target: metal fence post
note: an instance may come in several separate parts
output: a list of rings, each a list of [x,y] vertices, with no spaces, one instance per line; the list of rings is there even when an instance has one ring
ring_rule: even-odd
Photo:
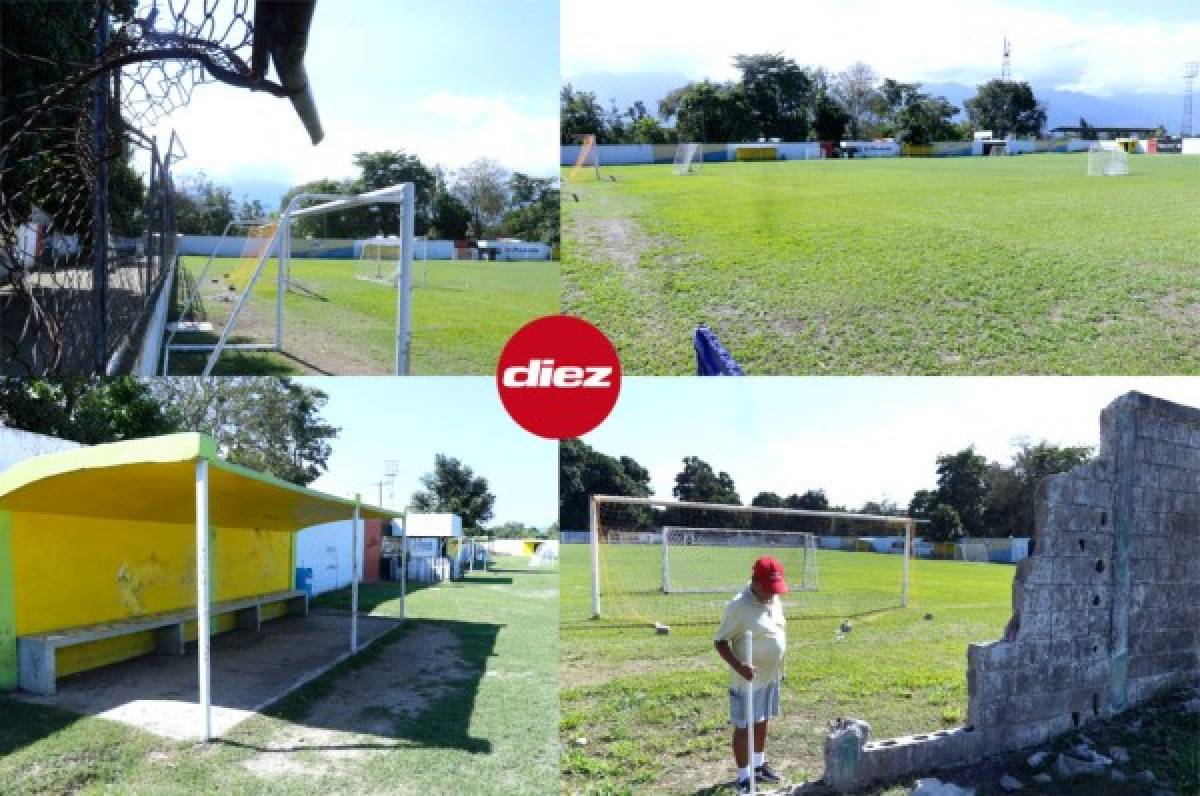
[[[101,71],[95,79],[93,104],[94,126],[93,146],[96,165],[93,202],[94,210],[92,235],[94,251],[92,296],[93,300],[93,366],[95,373],[102,375],[106,368],[107,330],[107,262],[108,220],[107,216],[108,182],[107,154],[108,150],[108,71]],[[109,19],[105,5],[98,1],[95,40],[95,61],[101,63],[108,46]]]

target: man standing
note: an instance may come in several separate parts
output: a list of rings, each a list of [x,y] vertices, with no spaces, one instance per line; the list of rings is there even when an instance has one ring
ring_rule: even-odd
[[[720,626],[714,638],[715,650],[731,669],[729,691],[731,722],[734,727],[732,746],[738,773],[737,786],[740,793],[749,793],[752,776],[757,782],[778,783],[780,778],[765,761],[765,751],[768,721],[779,714],[782,663],[786,647],[786,624],[779,595],[787,592],[783,565],[774,557],[762,557],[754,562],[750,583],[726,605]],[[753,684],[754,760],[748,760],[746,706],[747,683]],[[753,661],[745,663],[745,635],[751,632]]]

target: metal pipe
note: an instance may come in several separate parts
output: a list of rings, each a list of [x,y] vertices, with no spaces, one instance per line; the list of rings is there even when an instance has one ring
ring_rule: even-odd
[[[598,499],[595,495],[589,498],[589,520],[592,586],[592,610],[593,618],[601,618],[599,567],[600,565],[599,550],[598,513]]]
[[[198,698],[203,716],[203,726],[202,739],[206,742],[212,739],[211,704],[210,609],[209,522],[208,460],[202,458],[196,462],[195,477],[195,487],[197,598]]]
[[[358,558],[360,550],[359,546],[361,513],[361,495],[356,492],[352,526],[352,578],[351,591],[352,595],[351,606],[351,653],[356,652],[358,648],[358,591],[359,573]]]
[[[415,187],[413,183],[404,183],[403,188],[404,197],[402,206],[403,212],[401,234],[402,241],[401,252],[401,269],[397,299],[397,333],[395,375],[405,376],[410,374],[411,321],[412,274],[414,239],[415,211]]]
[[[594,495],[591,500],[601,503],[628,505],[638,505],[707,510],[738,510],[766,514],[794,516],[805,516],[870,520],[900,524],[910,523],[927,524],[927,520],[891,515],[876,515],[842,512],[809,510],[735,505],[685,501],[679,501],[606,495]]]

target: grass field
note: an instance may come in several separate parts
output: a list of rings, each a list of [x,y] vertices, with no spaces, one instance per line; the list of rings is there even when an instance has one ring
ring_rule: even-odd
[[[414,375],[490,375],[501,350],[510,335],[532,318],[559,312],[559,264],[554,262],[465,262],[434,261],[414,265],[411,371]],[[294,374],[391,375],[395,364],[396,291],[385,285],[355,277],[364,267],[355,260],[293,260],[292,271],[296,287],[285,295],[285,354],[223,354],[216,374],[283,375]],[[239,293],[254,272],[255,260],[248,258],[230,258],[215,260],[202,291],[204,313],[219,333]],[[275,300],[275,263],[271,260],[236,326],[234,338],[244,342],[271,342],[274,334]],[[173,374],[197,374],[203,369],[203,356],[174,354],[171,359]],[[182,257],[183,268],[193,281],[207,258]],[[194,342],[200,338],[180,335],[176,342]]]
[[[709,323],[749,374],[1132,374],[1200,372],[1200,196],[1200,158],[1131,155],[1128,178],[1087,178],[1086,155],[1045,154],[1003,158],[886,159],[707,164],[700,174],[681,178],[670,166],[607,167],[603,179],[568,182],[564,211],[564,309],[597,323],[617,344],[626,372],[637,376],[694,373],[690,336],[697,322]]]
[[[659,636],[645,624],[590,619],[590,572],[586,545],[563,545],[561,564],[560,661],[564,790],[570,792],[619,793],[631,790],[679,793],[716,792],[734,776],[728,752],[727,672],[712,648],[711,636],[720,617],[718,608],[708,622],[673,626],[669,636]],[[852,716],[870,721],[873,737],[885,737],[961,724],[966,710],[966,647],[969,642],[998,639],[1010,614],[1012,566],[921,560],[913,562],[910,605],[907,609],[878,607],[853,619],[854,630],[839,638],[840,617],[823,611],[807,617],[801,607],[808,595],[792,595],[798,606],[791,611],[783,713],[771,732],[770,756],[793,782],[821,776],[825,724],[837,717]],[[899,559],[894,556],[821,550],[817,555],[825,600],[842,590],[873,594],[895,582]],[[640,568],[651,574],[659,565],[656,547],[627,547],[644,555]],[[614,614],[626,613],[617,602],[610,604]]]
[[[292,694],[207,746],[169,741],[124,725],[43,708],[0,696],[0,791],[7,793],[296,793],[468,793],[543,794],[554,790],[558,774],[554,675],[556,662],[557,573],[524,568],[525,559],[499,558],[489,573],[476,573],[464,582],[423,589],[408,596],[408,621],[366,652]],[[350,683],[384,678],[379,666],[393,667],[433,655],[431,664],[415,670],[411,693],[404,696],[411,712],[400,717],[382,707],[365,709],[364,723],[393,722],[390,733],[358,734],[327,729],[313,717],[327,713]],[[375,615],[398,616],[397,583],[364,585],[359,598]],[[349,597],[344,591],[317,598],[317,606],[347,607]],[[395,702],[397,694],[380,694],[380,702]]]

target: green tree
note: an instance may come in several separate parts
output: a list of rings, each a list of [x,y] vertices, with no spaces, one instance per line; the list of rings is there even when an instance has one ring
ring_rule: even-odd
[[[457,514],[462,518],[463,526],[476,531],[483,529],[492,516],[495,497],[490,491],[487,479],[475,475],[472,469],[456,458],[443,454],[436,454],[433,471],[422,476],[420,480],[422,488],[412,495],[411,504],[419,512],[445,512]]]
[[[817,97],[813,129],[818,141],[830,141],[836,143],[842,141],[845,137],[846,130],[852,118],[837,100],[823,90]]]
[[[904,103],[895,117],[894,134],[898,142],[919,145],[928,145],[936,141],[958,140],[961,131],[951,121],[960,110],[943,97],[932,97],[917,90],[905,96]]]
[[[1010,135],[1025,136],[1040,136],[1046,122],[1046,112],[1038,102],[1028,82],[1018,82],[995,79],[978,86],[976,96],[964,102],[966,112],[972,124],[979,130],[991,130],[994,136],[1002,138]]]
[[[607,143],[607,132],[604,120],[604,113],[593,92],[575,91],[569,82],[563,86],[560,92],[560,144],[577,144],[580,136],[589,134],[597,136],[597,143]]]
[[[873,68],[862,62],[857,62],[835,77],[833,93],[846,112],[849,136],[855,140],[869,137],[874,131],[875,117],[874,113],[877,103],[878,92],[876,88],[879,78]]]
[[[552,246],[559,244],[560,228],[560,193],[555,179],[531,177],[517,172],[509,178],[508,193],[512,207],[506,213],[500,223],[500,234],[528,241],[538,241]]]
[[[357,193],[364,193],[410,182],[414,185],[415,200],[414,215],[414,231],[416,235],[425,235],[433,219],[433,201],[438,190],[441,176],[437,170],[429,168],[415,155],[399,150],[355,153],[353,161],[360,173],[353,190]],[[349,212],[363,219],[362,233],[352,237],[367,237],[377,234],[396,234],[400,226],[401,206],[394,204],[367,205]]]
[[[180,417],[172,408],[154,395],[148,383],[128,377],[109,378],[67,379],[58,381],[36,380],[0,380],[0,425],[74,441],[90,445],[160,435],[180,430]]]
[[[741,74],[740,91],[749,110],[754,127],[753,136],[786,140],[806,140],[811,126],[809,111],[815,97],[813,77],[793,60],[779,53],[737,54],[732,61]]]
[[[204,235],[220,235],[235,217],[236,205],[229,188],[216,184],[201,172],[179,181],[174,196],[174,209],[177,231],[181,234]]]
[[[984,515],[984,521],[988,535],[997,537],[1032,536],[1034,532],[1036,492],[1038,482],[1051,475],[1066,472],[1090,460],[1093,454],[1093,448],[1084,446],[1056,446],[1044,440],[1035,444],[1021,440],[1014,455],[1012,465],[1007,467],[996,463],[990,464],[987,472],[988,492]]]
[[[756,137],[755,124],[750,108],[740,86],[732,84],[722,85],[705,81],[691,84],[673,99],[676,119],[676,132],[679,140],[688,141],[721,143],[751,140]]]
[[[559,525],[566,530],[585,530],[589,528],[589,498],[594,495],[611,495],[635,497],[648,497],[652,494],[649,471],[629,456],[615,457],[597,451],[578,439],[568,439],[561,443],[559,449]],[[630,529],[646,528],[651,524],[651,513],[648,509],[610,506],[603,509],[601,520],[606,526]]]
[[[964,536],[964,529],[962,521],[954,507],[946,504],[939,503],[930,511],[929,522],[922,535],[929,541],[937,543],[956,541]]]
[[[479,158],[466,165],[459,171],[454,188],[455,194],[470,213],[470,232],[478,238],[487,238],[500,220],[508,205],[508,185],[509,175],[499,163],[489,158]]]
[[[335,439],[339,430],[324,421],[320,414],[328,400],[327,395],[319,390],[298,385],[287,379],[239,377],[216,379],[159,379],[148,382],[156,397],[179,415],[179,429],[205,433],[215,438],[221,455],[233,462],[300,485],[308,485],[324,472],[332,450],[330,440]]]
[[[954,508],[960,518],[965,534],[972,536],[982,536],[984,529],[983,516],[987,494],[986,474],[988,465],[985,458],[975,453],[973,445],[956,453],[939,455],[937,459],[937,502]]]
[[[696,456],[683,457],[681,470],[676,474],[672,491],[675,498],[681,501],[737,505],[742,505],[732,476],[723,471],[717,472],[708,463]],[[750,514],[675,508],[665,512],[661,524],[679,526],[745,528],[752,523]]]
[[[432,225],[429,233],[441,239],[460,240],[467,238],[471,221],[470,211],[458,198],[448,191],[441,191],[434,200]]]

